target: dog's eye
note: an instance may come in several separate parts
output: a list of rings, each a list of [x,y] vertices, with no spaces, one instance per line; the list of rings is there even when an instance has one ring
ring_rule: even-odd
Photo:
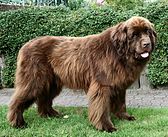
[[[146,32],[149,32],[149,29],[146,29]]]
[[[132,38],[137,37],[139,36],[139,32],[133,32],[132,34]]]
[[[149,28],[145,28],[144,32],[147,33],[151,30],[147,29]]]

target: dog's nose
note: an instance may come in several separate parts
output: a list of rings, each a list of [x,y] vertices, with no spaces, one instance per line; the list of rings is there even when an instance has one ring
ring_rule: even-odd
[[[149,43],[151,42],[144,42],[143,44],[143,48],[149,48],[151,44]]]

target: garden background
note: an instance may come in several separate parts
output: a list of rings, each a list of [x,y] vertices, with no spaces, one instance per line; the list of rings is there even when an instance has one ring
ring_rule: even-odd
[[[139,0],[108,0],[98,4],[94,1],[74,0],[69,0],[67,6],[64,2],[58,4],[56,0],[0,0],[0,59],[0,69],[1,73],[0,82],[0,87],[14,87],[14,74],[16,67],[16,57],[21,46],[26,42],[35,37],[46,35],[55,35],[60,36],[64,35],[69,36],[83,36],[98,33],[105,29],[118,23],[126,20],[132,16],[137,15],[148,18],[155,26],[157,34],[157,44],[150,63],[147,67],[145,73],[152,87],[166,87],[168,84],[168,4],[167,0],[155,0],[155,2]],[[97,131],[89,122],[86,108],[81,105],[85,102],[79,92],[71,92],[74,96],[67,95],[68,91],[63,91],[63,94],[56,98],[65,104],[66,103],[70,106],[69,102],[74,103],[70,100],[74,99],[74,101],[79,100],[79,107],[60,107],[56,106],[58,110],[62,113],[62,117],[58,118],[40,118],[34,106],[24,113],[25,120],[28,124],[27,128],[23,129],[17,129],[10,127],[6,117],[8,108],[7,106],[9,99],[13,93],[14,89],[7,89],[9,88],[0,90],[0,136],[21,137],[39,136],[52,137],[115,137],[168,137],[168,128],[167,89],[163,90],[153,89],[146,90],[140,89],[131,92],[127,91],[127,99],[135,106],[128,107],[128,112],[136,117],[136,121],[132,122],[116,119],[112,114],[112,121],[117,128],[117,132],[111,133]],[[55,1],[56,3],[49,4],[50,1]],[[45,1],[48,3],[40,3],[40,1]],[[147,108],[142,107],[141,105],[146,106],[147,102]],[[6,105],[3,104],[3,100],[5,100]]]
[[[4,60],[4,66],[1,66],[1,84],[4,87],[13,87],[14,79],[14,74],[16,67],[16,59],[18,51],[23,44],[33,38],[40,36],[48,35],[67,36],[83,36],[98,33],[105,29],[118,23],[126,20],[132,16],[136,15],[145,17],[149,19],[155,26],[157,34],[157,45],[153,54],[152,59],[150,63],[147,68],[146,73],[151,86],[153,87],[168,86],[168,2],[166,1],[147,2],[135,0],[129,0],[125,1],[119,0],[107,0],[106,3],[98,6],[97,3],[80,0],[68,0],[68,7],[62,4],[58,6],[36,6],[27,2],[24,7],[22,4],[19,10],[12,10],[4,12],[0,11],[0,55]],[[1,0],[2,3],[5,0]]]

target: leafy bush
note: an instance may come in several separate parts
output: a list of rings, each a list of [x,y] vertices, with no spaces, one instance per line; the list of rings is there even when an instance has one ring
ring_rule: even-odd
[[[54,9],[50,8],[46,9],[39,9],[33,8],[29,9],[25,9],[14,11],[5,12],[0,14],[0,54],[5,56],[5,62],[6,66],[4,70],[3,71],[3,85],[5,85],[9,87],[13,87],[14,75],[15,68],[16,64],[16,59],[17,53],[21,46],[26,42],[35,37],[43,35],[55,35],[55,34],[59,35],[64,34],[61,32],[64,32],[67,24],[66,23],[66,16],[68,16],[68,14],[69,10],[63,7],[61,7]]]
[[[168,43],[167,38],[168,33],[166,25],[166,19],[168,16],[167,5],[159,4],[153,4],[135,11],[130,10],[122,12],[123,11],[117,10],[117,11],[110,7],[103,7],[81,8],[75,11],[70,9],[63,6],[52,8],[33,8],[23,9],[19,10],[0,13],[0,54],[4,54],[5,58],[6,67],[3,71],[3,81],[6,86],[11,87],[13,86],[14,77],[14,73],[16,65],[16,58],[18,51],[23,44],[33,38],[44,35],[55,35],[60,36],[64,35],[69,36],[83,36],[100,32],[108,27],[113,25],[119,22],[127,19],[134,15],[141,15],[148,18],[156,24],[156,28],[158,35],[158,45],[154,54],[154,58],[149,66],[149,73],[148,75],[152,85],[161,85],[168,84],[167,70],[168,66],[168,62],[166,57],[168,53],[167,51],[166,44]],[[158,58],[160,59],[158,62]]]
[[[151,3],[153,4],[146,6],[148,7],[143,7],[137,10],[136,13],[147,18],[152,21],[152,22],[155,26],[157,34],[157,45],[153,54],[152,59],[149,65],[148,66],[148,71],[147,75],[150,81],[150,82],[154,87],[159,86],[164,86],[168,84],[168,38],[168,3],[163,1],[161,4],[157,3]]]
[[[68,3],[68,7],[72,10],[78,10],[80,8],[84,7],[89,6],[87,2],[84,0],[69,0]]]
[[[156,86],[161,85],[168,85],[168,4],[163,5],[159,5],[155,3],[154,4],[149,6],[151,8],[149,8],[145,11],[144,9],[144,13],[145,13],[147,18],[151,20],[152,20],[155,25],[156,30],[158,35],[157,42],[158,40],[157,45],[151,61],[148,68],[148,77],[152,85]]]
[[[117,9],[130,10],[135,9],[140,6],[143,6],[144,2],[144,0],[106,0],[108,4],[112,6],[113,8]]]

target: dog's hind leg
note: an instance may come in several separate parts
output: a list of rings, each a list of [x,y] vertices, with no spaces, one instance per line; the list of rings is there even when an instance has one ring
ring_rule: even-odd
[[[23,113],[25,109],[29,109],[27,108],[32,105],[35,100],[35,98],[30,94],[26,91],[21,90],[23,89],[18,89],[18,87],[17,87],[15,92],[11,99],[7,116],[8,120],[13,127],[21,128],[25,126],[26,124],[23,117]]]
[[[132,121],[130,120],[135,120],[135,117],[131,115],[129,115],[126,111],[126,90],[123,90],[119,92],[118,93],[117,95],[112,97],[111,100],[111,110],[117,118],[122,119],[128,120]]]
[[[62,89],[62,85],[60,80],[54,76],[54,73],[53,75],[54,77],[51,83],[50,82],[50,86],[49,91],[45,91],[37,97],[37,101],[36,101],[38,108],[38,112],[40,116],[45,117],[52,117],[59,116],[59,112],[58,111],[53,109],[52,107],[53,99],[57,96],[58,96]]]

